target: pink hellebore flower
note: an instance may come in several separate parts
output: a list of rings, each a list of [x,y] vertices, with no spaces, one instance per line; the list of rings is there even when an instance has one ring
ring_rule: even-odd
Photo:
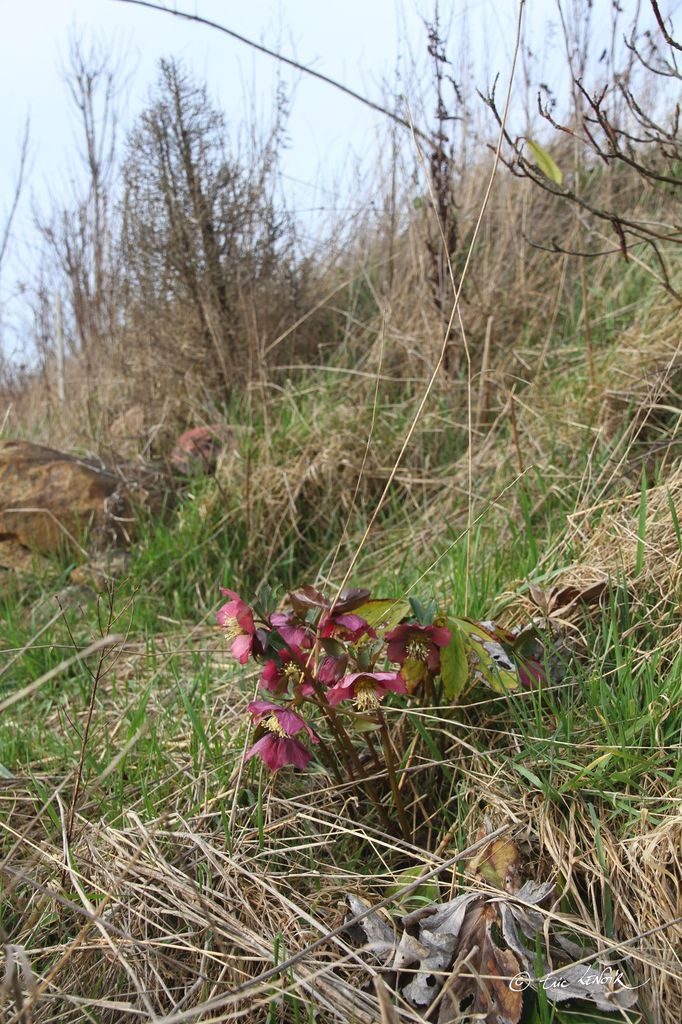
[[[317,679],[325,685],[330,686],[338,682],[344,674],[348,665],[349,659],[348,655],[344,653],[339,655],[329,655],[322,657],[318,663],[317,672]]]
[[[406,686],[404,681],[397,672],[364,672],[360,671],[346,675],[333,687],[327,693],[327,697],[331,705],[336,705],[345,700],[353,699],[358,710],[365,712],[375,710],[387,692],[406,693]]]
[[[267,700],[259,700],[250,703],[247,708],[252,716],[254,723],[263,727],[267,732],[246,752],[245,761],[257,755],[271,771],[276,771],[289,764],[300,769],[305,769],[312,755],[299,741],[290,738],[305,729],[314,744],[319,742],[313,731],[301,717],[295,713]]]
[[[543,666],[535,659],[523,659],[517,658],[517,668],[522,686],[526,689],[533,689],[538,687],[539,685],[547,683],[547,675]]]
[[[245,755],[245,760],[257,755],[269,769],[274,772],[288,765],[303,770],[307,767],[312,755],[304,746],[294,739],[280,737],[269,731],[259,739]]]
[[[450,629],[430,625],[424,626],[417,624],[403,624],[384,635],[388,645],[387,654],[389,661],[403,666],[408,659],[413,659],[424,663],[431,672],[436,673],[440,667],[440,648],[448,646],[453,638]]]
[[[283,693],[288,691],[290,686],[301,687],[301,693],[306,696],[314,692],[310,683],[306,683],[304,667],[310,654],[293,645],[289,650],[285,649],[278,652],[279,661],[273,659],[266,662],[261,675],[260,682],[261,687],[275,693]]]
[[[314,636],[310,630],[304,625],[297,623],[295,618],[291,613],[283,612],[274,612],[270,618],[270,623],[274,627],[288,646],[296,648],[312,648],[314,641]]]
[[[221,588],[221,593],[232,598],[217,611],[217,622],[224,629],[228,643],[231,643],[231,653],[241,664],[245,664],[252,652],[256,630],[253,617],[253,613],[249,606],[232,590]]]
[[[327,638],[333,638],[350,642],[355,642],[363,636],[376,637],[376,632],[361,616],[351,613],[334,614],[328,611],[322,617],[318,630],[320,637]]]

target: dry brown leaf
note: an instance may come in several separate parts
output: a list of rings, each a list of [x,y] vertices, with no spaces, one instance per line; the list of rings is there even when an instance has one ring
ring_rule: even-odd
[[[564,936],[550,931],[548,955],[553,963],[566,964],[553,970],[548,959],[542,958],[542,977],[536,977],[537,939],[545,946],[545,916],[538,908],[554,900],[554,883],[529,880],[512,895],[491,898],[480,892],[467,893],[449,902],[422,907],[402,917],[403,930],[396,947],[392,929],[377,913],[366,914],[370,906],[355,896],[348,897],[352,914],[365,913],[357,934],[349,930],[350,938],[359,939],[380,958],[402,996],[413,1008],[438,1024],[449,1024],[469,1016],[486,1024],[518,1024],[522,1010],[522,989],[542,987],[550,1001],[561,1002],[572,998],[590,1001],[601,1010],[613,1012],[634,1006],[638,996],[625,977],[607,963],[584,961],[584,949]],[[512,843],[488,850],[489,856],[475,862],[479,874],[492,873],[500,889],[500,877],[517,885],[515,871],[521,856]],[[525,981],[520,985],[510,984],[519,975]]]

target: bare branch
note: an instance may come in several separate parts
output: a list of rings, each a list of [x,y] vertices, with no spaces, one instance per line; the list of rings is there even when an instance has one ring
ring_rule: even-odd
[[[673,48],[682,52],[682,44],[678,43],[667,30],[659,8],[657,0],[650,0],[653,12],[662,34],[669,45]]]
[[[405,128],[411,133],[429,144],[433,141],[427,133],[417,128],[405,118],[332,78],[300,63],[295,60],[268,48],[219,23],[195,14],[171,9],[146,0],[116,0],[116,2],[129,4],[154,10],[215,29],[274,59],[333,87]]]
[[[28,153],[30,120],[27,116],[25,124],[20,156],[19,168],[11,206],[5,223],[0,241],[0,276],[9,243],[13,223],[18,206],[24,182]]]

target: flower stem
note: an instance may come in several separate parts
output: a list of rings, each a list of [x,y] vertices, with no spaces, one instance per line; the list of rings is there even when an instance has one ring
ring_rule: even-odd
[[[334,754],[326,742],[318,735],[319,746],[325,762],[333,774],[338,784],[343,786],[343,779],[339,770],[337,761],[339,760]]]
[[[335,710],[328,703],[323,705],[323,710],[327,715],[329,721],[342,747],[350,758],[352,766],[349,770],[349,774],[352,779],[362,784],[368,796],[378,813],[385,827],[390,827],[390,820],[373,784],[368,778],[363,778],[365,771],[354,746]]]
[[[377,772],[381,772],[382,768],[376,748],[372,739],[371,734],[367,733],[363,735]]]
[[[378,709],[377,714],[381,729],[382,742],[387,769],[394,802],[403,838],[408,842],[412,842],[412,835],[408,824],[396,773],[392,746],[386,722],[382,712]]]
[[[318,703],[337,739],[350,779],[363,785],[368,797],[375,808],[386,828],[390,828],[390,819],[373,785],[369,779],[363,777],[365,773],[357,752],[335,709],[327,700],[321,685],[313,676],[309,676],[317,697]]]

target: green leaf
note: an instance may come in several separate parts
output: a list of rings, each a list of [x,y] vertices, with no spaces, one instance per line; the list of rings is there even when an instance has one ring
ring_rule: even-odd
[[[522,859],[518,846],[507,836],[503,836],[490,843],[465,863],[468,873],[480,875],[485,881],[496,888],[509,891],[508,883],[519,877]]]
[[[277,654],[282,651],[288,650],[288,644],[277,630],[278,629],[272,628],[268,634],[267,645],[268,651],[272,651]]]
[[[369,601],[354,609],[353,613],[366,620],[370,626],[380,633],[389,632],[399,624],[410,612],[410,606],[407,601],[400,599],[379,599]]]
[[[408,693],[411,694],[421,685],[425,683],[429,676],[429,670],[426,664],[420,659],[411,657],[407,657],[400,669],[400,675],[406,684]]]
[[[641,491],[638,522],[638,535],[636,555],[635,576],[640,575],[644,566],[647,522],[647,479],[645,467],[642,469],[642,476]]]
[[[469,674],[464,634],[457,623],[446,618],[443,624],[451,631],[452,637],[450,644],[441,650],[440,657],[441,675],[444,693],[447,699],[454,702],[460,697],[466,685]]]
[[[563,174],[553,159],[547,151],[537,143],[530,139],[526,139],[527,142],[532,152],[538,167],[545,177],[560,186],[563,181]]]
[[[544,792],[546,787],[537,775],[529,769],[522,765],[518,764],[512,763],[512,767],[523,777],[538,789]]]
[[[671,492],[667,490],[667,499],[677,540],[678,548],[682,553],[682,530]]]
[[[333,638],[328,638],[320,638],[320,645],[324,651],[329,656],[342,656],[345,652],[345,647],[343,643]]]
[[[194,731],[209,757],[213,762],[214,758],[214,754],[209,742],[202,722],[196,710],[191,703],[184,689],[180,688],[180,695],[187,714],[189,718]]]
[[[513,638],[512,645],[514,655],[524,659],[532,659],[537,660],[542,657],[542,653],[543,649],[539,637],[537,629],[534,625],[530,625]]]
[[[432,879],[416,888],[413,892],[395,902],[404,908],[428,905],[437,901],[439,897],[439,886]],[[398,875],[395,882],[386,888],[386,897],[393,897],[402,889],[416,881],[424,871],[424,866],[416,865],[405,870]]]
[[[350,727],[352,731],[361,734],[378,731],[381,727],[377,721],[367,716],[358,714],[354,714],[346,720],[345,725]]]
[[[416,597],[409,597],[409,603],[412,609],[413,613],[419,624],[423,626],[432,624],[437,612],[437,607],[434,601],[430,601],[427,605],[423,605]]]
[[[498,693],[503,694],[517,689],[521,683],[516,666],[496,635],[482,623],[472,620],[462,618],[452,620],[464,633],[464,646],[472,684],[482,683]]]

